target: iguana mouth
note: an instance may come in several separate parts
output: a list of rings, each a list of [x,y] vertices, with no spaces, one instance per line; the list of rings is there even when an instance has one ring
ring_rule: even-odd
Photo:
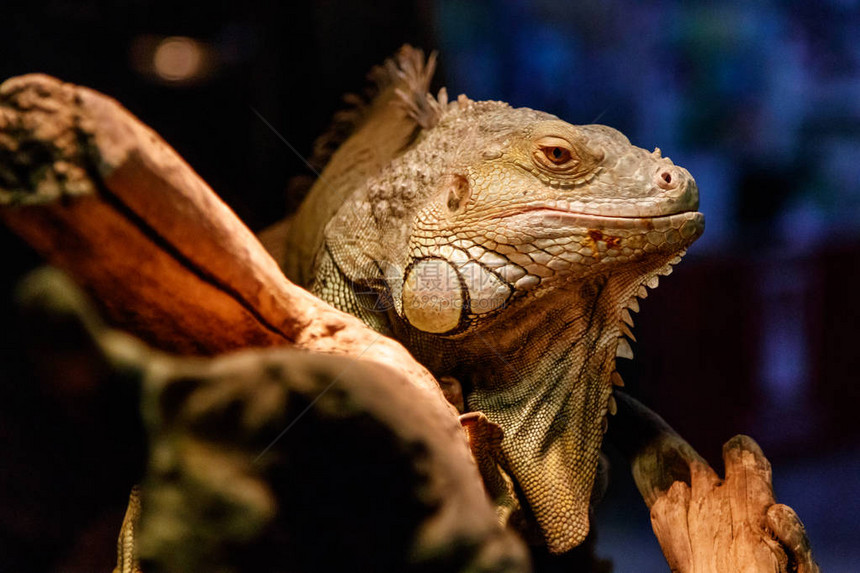
[[[699,206],[698,188],[694,180],[687,171],[668,162],[668,164],[658,164],[654,173],[650,174],[651,186],[636,191],[642,195],[630,194],[619,191],[615,184],[603,185],[601,196],[584,200],[571,196],[563,198],[536,197],[518,207],[502,211],[495,216],[500,218],[538,211],[546,211],[573,217],[594,217],[596,222],[606,220],[625,221],[625,225],[636,227],[649,220],[659,222],[667,217],[696,212]]]
[[[594,215],[537,206],[507,213],[507,218],[515,222],[517,229],[525,229],[534,237],[558,237],[576,234],[592,235],[597,232],[615,235],[619,241],[638,235],[655,236],[653,243],[665,251],[666,247],[687,247],[704,232],[704,216],[701,212],[693,210],[658,216],[626,216]]]
[[[555,219],[558,223],[568,227],[591,227],[610,226],[623,229],[640,230],[644,228],[662,230],[673,228],[679,228],[689,221],[702,226],[704,222],[704,216],[701,212],[694,210],[686,210],[668,214],[651,216],[647,215],[599,215],[566,210],[547,206],[534,206],[502,213],[494,218],[501,219],[523,216],[538,215],[542,223],[551,222]]]

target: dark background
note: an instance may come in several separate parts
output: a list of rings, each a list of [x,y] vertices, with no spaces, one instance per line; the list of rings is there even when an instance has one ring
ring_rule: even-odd
[[[601,122],[620,129],[642,148],[657,147],[697,177],[707,231],[671,277],[643,303],[637,327],[636,359],[622,368],[629,390],[657,410],[718,468],[721,444],[737,432],[751,434],[771,457],[778,499],[793,506],[805,522],[823,571],[860,570],[860,417],[858,413],[860,234],[860,3],[849,0],[814,2],[721,1],[708,3],[608,1],[552,2],[484,1],[350,2],[318,1],[286,6],[256,1],[202,7],[179,1],[136,0],[112,3],[89,0],[56,0],[0,7],[0,79],[28,72],[45,72],[111,94],[170,142],[255,231],[277,221],[302,199],[285,191],[290,177],[311,174],[298,153],[307,157],[314,137],[324,130],[343,93],[362,90],[365,72],[405,42],[441,51],[437,86],[478,99],[497,99],[548,111],[574,123]],[[666,571],[645,510],[622,466],[615,469],[609,500],[599,509],[600,552],[615,559],[617,571]],[[183,79],[160,76],[153,62],[159,45],[172,36],[190,37],[207,56],[205,67]],[[39,521],[17,508],[27,505],[15,491],[0,491],[4,537],[0,547],[0,571],[21,571],[19,558],[1,555],[22,548],[14,536],[36,535],[19,521]],[[52,414],[31,417],[43,436],[21,435],[21,425],[3,423],[4,451],[51,440]],[[11,261],[3,292],[34,259],[14,238],[3,235],[3,247]],[[48,483],[32,487],[33,507],[44,503]],[[0,457],[0,476],[10,476],[17,468]],[[74,475],[76,459],[68,453],[66,472]]]

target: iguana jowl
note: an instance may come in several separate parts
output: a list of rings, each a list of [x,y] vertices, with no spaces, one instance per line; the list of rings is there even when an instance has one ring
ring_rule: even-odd
[[[588,507],[607,415],[615,406],[611,398],[616,356],[631,357],[628,309],[666,274],[703,230],[696,185],[689,173],[660,154],[635,147],[619,131],[600,125],[573,126],[549,114],[493,101],[475,102],[463,96],[450,103],[443,89],[436,98],[426,93],[435,62],[407,47],[375,75],[380,89],[374,100],[340,122],[353,130],[337,149],[294,220],[285,265],[288,276],[336,306],[359,316],[379,331],[397,338],[437,376],[451,376],[462,382],[467,410],[482,412],[504,430],[499,463],[513,479],[517,493],[531,511],[551,552],[564,552],[582,542],[588,531]]]

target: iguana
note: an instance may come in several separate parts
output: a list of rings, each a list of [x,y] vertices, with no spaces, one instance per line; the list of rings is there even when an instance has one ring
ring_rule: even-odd
[[[535,520],[550,551],[560,554],[583,542],[589,530],[588,507],[607,417],[615,408],[611,387],[621,382],[615,367],[616,357],[632,358],[629,309],[638,310],[638,303],[703,232],[695,179],[656,149],[652,152],[633,146],[619,131],[602,125],[571,125],[552,115],[495,101],[474,101],[463,96],[449,102],[444,87],[435,97],[427,93],[436,59],[408,46],[373,74],[378,89],[373,99],[337,116],[333,134],[318,141],[314,162],[326,166],[294,218],[288,237],[284,267],[287,276],[340,309],[356,315],[378,331],[398,339],[439,378],[453,378],[461,384],[465,411],[483,413],[503,430],[498,464],[512,480],[515,491]]]

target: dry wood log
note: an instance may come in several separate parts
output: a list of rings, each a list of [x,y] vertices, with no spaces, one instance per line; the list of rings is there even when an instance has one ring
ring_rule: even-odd
[[[45,356],[66,356],[43,374],[68,381],[68,364],[74,364],[102,390],[125,389],[139,401],[104,401],[87,411],[96,422],[110,416],[123,419],[142,418],[149,454],[140,488],[134,488],[119,539],[116,573],[146,573],[217,571],[224,573],[321,573],[331,571],[469,571],[473,573],[527,573],[528,551],[512,530],[501,527],[457,425],[446,409],[429,407],[423,390],[383,366],[346,357],[279,347],[247,350],[209,358],[173,356],[151,349],[132,336],[107,328],[69,278],[55,269],[43,268],[27,276],[18,289],[19,306],[32,321],[30,331]],[[92,464],[109,477],[126,475],[117,448],[92,449]],[[81,493],[70,487],[77,475],[42,470],[60,492]],[[109,434],[107,440],[128,447],[129,433]],[[87,527],[86,510],[75,509],[78,529]],[[37,451],[38,458],[54,459],[50,446]],[[50,570],[75,571],[66,561]],[[95,565],[78,571],[110,570]],[[66,534],[74,537],[79,530],[68,526]],[[91,537],[84,550],[95,551]],[[101,538],[101,546],[113,545],[112,540]],[[74,426],[63,430],[75,436]]]
[[[690,483],[677,481],[651,505],[651,519],[654,530],[672,570],[681,573],[707,572],[722,573],[736,572],[740,573],[777,572],[817,573],[819,569],[812,559],[810,546],[799,518],[790,507],[775,502],[771,482],[771,466],[756,443],[748,436],[736,436],[724,445],[725,480],[721,480],[706,463],[695,461],[690,464]]]
[[[289,282],[253,234],[173,149],[114,100],[89,89],[64,83],[45,75],[29,75],[8,80],[0,86],[0,218],[53,264],[69,273],[100,304],[100,310],[112,325],[133,333],[156,348],[182,354],[210,355],[239,348],[285,345],[317,351],[350,355],[394,367],[440,402],[444,401],[434,378],[397,343],[370,330],[356,318],[336,310]]]
[[[661,419],[624,394],[617,393],[619,415],[612,436],[630,458],[636,484],[651,512],[652,526],[672,572],[684,573],[818,573],[819,569],[813,559],[809,541],[801,521],[791,507],[775,502],[771,480],[771,465],[757,444],[747,436],[735,436],[723,446],[725,478],[721,479],[702,457]]]

